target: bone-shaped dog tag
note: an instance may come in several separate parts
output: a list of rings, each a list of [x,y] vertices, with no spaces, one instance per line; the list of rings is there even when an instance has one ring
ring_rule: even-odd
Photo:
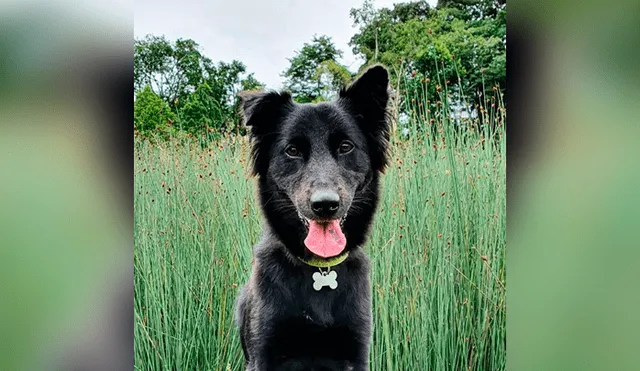
[[[316,272],[312,275],[313,281],[314,279],[313,287],[316,291],[320,291],[324,286],[328,286],[330,289],[334,290],[338,287],[337,278],[337,271],[331,271],[329,272]]]

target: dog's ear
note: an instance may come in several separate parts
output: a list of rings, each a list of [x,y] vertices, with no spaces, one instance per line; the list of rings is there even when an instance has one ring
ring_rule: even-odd
[[[386,69],[378,64],[367,70],[349,86],[341,90],[338,101],[354,116],[368,137],[373,168],[383,172],[388,160],[387,156],[389,135],[389,119],[387,109],[389,98],[389,75]]]
[[[241,99],[241,108],[245,125],[252,128],[252,134],[255,130],[259,131],[263,128],[272,123],[272,119],[279,117],[285,108],[293,103],[290,93],[284,92],[275,92],[253,91],[251,92],[242,92],[238,95]]]
[[[292,109],[294,104],[290,94],[286,92],[261,92],[243,92],[239,94],[241,101],[241,109],[244,120],[244,124],[250,128],[250,134],[252,141],[252,148],[253,174],[263,174],[266,170],[268,163],[267,154],[274,136],[269,134],[275,133],[278,129],[278,124],[288,111]]]

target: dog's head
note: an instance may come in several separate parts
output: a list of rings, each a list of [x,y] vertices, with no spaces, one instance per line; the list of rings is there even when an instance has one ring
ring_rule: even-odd
[[[386,165],[389,130],[386,107],[389,99],[388,86],[389,80],[387,70],[379,65],[369,69],[348,87],[342,90],[336,100],[330,103],[308,104],[295,104],[288,93],[265,92],[243,95],[242,107],[246,125],[250,127],[252,141],[253,171],[259,178],[260,199],[267,221],[287,247],[299,256],[311,253],[324,258],[334,256],[363,242],[377,203],[378,173],[383,171]]]

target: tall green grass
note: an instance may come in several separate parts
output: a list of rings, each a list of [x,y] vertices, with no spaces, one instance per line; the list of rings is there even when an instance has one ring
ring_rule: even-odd
[[[431,111],[424,95],[414,92],[404,97],[400,105],[409,112],[409,137],[402,137],[400,126],[391,136],[391,163],[384,176],[380,206],[365,250],[372,258],[372,283],[374,329],[371,356],[371,370],[504,370],[506,357],[505,320],[505,252],[506,216],[504,111],[500,99],[486,102],[481,119],[470,120],[455,126],[441,110]],[[135,367],[139,370],[242,370],[243,360],[238,333],[233,322],[233,308],[239,285],[245,283],[250,271],[252,247],[261,235],[261,216],[256,203],[254,179],[248,177],[247,165],[249,148],[245,137],[228,137],[204,150],[199,143],[136,141],[135,197]]]

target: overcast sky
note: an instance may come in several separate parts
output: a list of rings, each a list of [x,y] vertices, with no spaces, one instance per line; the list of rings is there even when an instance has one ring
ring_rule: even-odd
[[[354,72],[361,64],[351,52],[348,42],[356,30],[349,15],[350,8],[362,6],[363,0],[324,0],[320,1],[308,0],[208,0],[136,0],[134,4],[135,19],[134,28],[134,37],[141,38],[148,34],[165,35],[168,39],[189,38],[200,44],[205,55],[215,61],[230,61],[234,59],[242,61],[247,67],[247,72],[254,72],[257,79],[266,84],[268,88],[279,89],[282,85],[281,73],[289,66],[287,58],[294,56],[294,50],[299,50],[305,42],[309,42],[314,34],[331,36],[337,47],[344,52],[343,63]],[[390,7],[401,0],[375,0],[376,7]],[[434,7],[438,0],[427,0]]]

